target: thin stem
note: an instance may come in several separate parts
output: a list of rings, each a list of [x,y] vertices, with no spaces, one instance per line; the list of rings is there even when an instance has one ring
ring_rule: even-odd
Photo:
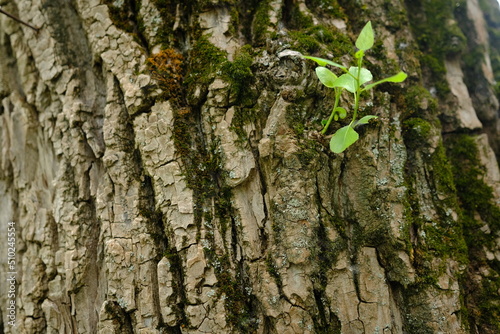
[[[359,106],[359,91],[357,90],[354,96],[355,100],[355,104],[354,107],[352,120],[350,124],[351,126],[353,125],[356,119]]]
[[[355,101],[355,103],[353,113],[353,117],[351,122],[350,125],[354,124],[354,123],[356,119],[359,106],[359,100],[361,92],[360,85],[360,78],[362,65],[363,55],[361,55],[358,61],[358,71],[356,81],[356,91],[354,95]]]
[[[35,27],[29,24],[15,16],[5,11],[0,8],[0,13],[2,13],[7,16],[16,21],[38,32],[40,28]]]
[[[333,119],[336,112],[336,108],[337,108],[339,103],[340,97],[342,90],[338,88],[335,88],[335,101],[333,109],[331,114],[324,127],[321,132],[321,134],[325,134],[330,124]]]

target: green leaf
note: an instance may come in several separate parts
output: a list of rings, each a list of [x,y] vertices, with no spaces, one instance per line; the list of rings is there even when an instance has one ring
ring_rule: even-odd
[[[371,73],[368,69],[364,68],[361,68],[359,79],[360,80],[359,85],[361,85],[374,79]],[[349,69],[349,73],[351,73],[356,79],[358,76],[358,67],[350,67]]]
[[[371,21],[369,21],[364,27],[362,30],[355,43],[356,47],[361,50],[365,51],[369,49],[373,46],[374,42],[374,35],[371,23]]]
[[[365,86],[363,90],[368,90],[382,83],[387,82],[392,82],[397,83],[402,82],[407,78],[407,74],[401,71],[397,74],[393,76],[386,78],[371,84]]]
[[[343,74],[336,80],[335,85],[337,87],[341,87],[347,89],[350,93],[355,93],[357,88],[356,81],[350,74]]]
[[[358,59],[363,57],[364,55],[364,51],[362,50],[358,50],[355,54],[355,58]]]
[[[330,148],[332,152],[336,153],[340,153],[350,146],[359,139],[359,134],[349,125],[347,125],[338,130],[332,137],[330,141]]]
[[[336,107],[334,111],[334,118],[336,122],[338,119],[339,118],[343,119],[347,116],[347,112],[345,108],[341,107]]]
[[[330,65],[346,70],[348,69],[344,66],[329,60],[321,58],[308,56],[302,56],[303,58],[315,61],[318,65],[323,66]]]
[[[325,67],[318,67],[315,69],[317,75],[319,79],[326,87],[333,88],[335,87],[335,81],[336,81],[338,77],[331,71]]]
[[[375,119],[379,117],[372,115],[368,115],[361,118],[361,119],[356,122],[355,121],[354,127],[358,126],[359,125],[368,124],[371,119]]]

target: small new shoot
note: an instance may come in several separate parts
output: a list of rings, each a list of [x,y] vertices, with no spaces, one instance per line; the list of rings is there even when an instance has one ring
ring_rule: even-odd
[[[368,90],[384,82],[393,82],[398,83],[402,82],[406,79],[407,75],[402,71],[393,76],[371,83],[373,79],[372,73],[367,69],[363,67],[363,59],[365,52],[373,47],[374,41],[374,35],[371,22],[368,22],[362,30],[355,43],[355,45],[358,50],[355,54],[356,66],[347,67],[327,59],[308,56],[302,57],[314,61],[319,65],[315,70],[317,76],[321,83],[327,87],[334,89],[335,97],[334,105],[330,116],[327,120],[323,122],[324,127],[320,133],[325,134],[333,120],[344,119],[347,115],[347,110],[339,105],[341,95],[344,90],[346,90],[354,95],[353,113],[351,122],[347,125],[337,130],[330,140],[330,149],[335,153],[341,153],[359,139],[359,135],[355,130],[356,126],[366,124],[372,119],[378,118],[374,115],[367,115],[357,120],[361,93]],[[328,65],[339,68],[345,73],[338,76],[326,67]]]

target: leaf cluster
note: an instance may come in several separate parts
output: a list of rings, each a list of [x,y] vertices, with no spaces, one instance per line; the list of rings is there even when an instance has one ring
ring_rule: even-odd
[[[303,56],[303,58],[315,61],[319,65],[315,70],[317,76],[321,83],[327,87],[335,90],[335,102],[329,119],[323,122],[324,127],[321,133],[325,134],[332,120],[344,119],[347,115],[347,110],[339,105],[341,94],[346,91],[354,95],[353,117],[351,121],[348,125],[341,128],[333,135],[330,141],[330,149],[335,153],[341,153],[359,139],[359,134],[355,131],[355,127],[367,123],[372,119],[378,118],[374,115],[367,115],[356,121],[361,93],[371,89],[380,84],[386,82],[393,82],[398,83],[404,81],[407,76],[405,72],[400,72],[393,76],[371,83],[373,79],[372,73],[367,69],[363,67],[363,59],[365,52],[373,47],[374,43],[374,35],[371,22],[368,22],[362,30],[355,43],[355,45],[358,50],[355,54],[356,66],[347,67],[327,59],[308,56]],[[338,76],[325,66],[329,65],[341,69],[344,73]]]

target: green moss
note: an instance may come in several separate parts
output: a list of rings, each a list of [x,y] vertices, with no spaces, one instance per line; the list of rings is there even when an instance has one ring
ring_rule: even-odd
[[[386,48],[382,40],[378,39],[375,39],[373,47],[369,50],[369,55],[377,59],[377,63],[381,61],[386,61],[387,59],[386,52]],[[376,65],[378,64],[373,64],[368,60],[370,59],[363,59],[370,68],[370,70],[375,78],[377,78],[381,76],[382,71],[379,66]],[[385,69],[392,72],[390,73],[394,72],[394,69]]]
[[[437,103],[436,99],[432,97],[428,90],[421,85],[411,85],[406,91],[404,95],[404,100],[402,101],[402,105],[404,109],[404,117],[419,117],[428,119],[433,117],[435,118],[437,107]]]
[[[188,70],[184,82],[188,90],[188,94],[201,86],[206,90],[208,86],[216,77],[220,77],[230,84],[230,101],[237,101],[238,105],[245,107],[253,105],[256,97],[256,91],[251,88],[254,77],[251,67],[253,60],[251,46],[245,45],[237,52],[233,61],[228,61],[226,57],[227,53],[214,46],[205,36],[201,36],[194,45],[189,57]]]
[[[157,35],[158,42],[165,48],[174,47],[180,49],[185,49],[185,45],[180,45],[190,38],[197,41],[201,35],[201,29],[196,21],[192,19],[193,13],[201,13],[221,6],[226,7],[230,10],[231,21],[229,28],[229,33],[235,33],[240,19],[236,7],[234,6],[237,2],[234,0],[220,0],[216,2],[209,0],[183,1],[178,0],[152,0],[152,2],[158,10],[162,19],[163,23],[159,28]],[[180,26],[174,31],[174,22],[180,21]],[[176,15],[180,13],[180,18]],[[189,30],[184,29],[189,26]]]
[[[493,189],[483,181],[486,172],[481,164],[477,144],[473,137],[465,134],[450,135],[446,139],[447,153],[452,164],[452,170],[459,200],[462,209],[461,220],[467,245],[470,264],[465,286],[466,293],[470,295],[466,301],[469,317],[469,322],[476,325],[482,332],[491,333],[500,331],[500,324],[498,320],[500,316],[500,298],[496,292],[500,287],[500,262],[496,260],[487,260],[484,249],[497,249],[496,235],[500,229],[500,209],[494,201]],[[477,271],[482,267],[490,267],[489,274],[481,273],[482,279],[478,286]],[[491,231],[489,234],[482,231],[485,222]]]
[[[330,218],[330,223],[340,235],[343,238],[341,239],[347,240],[348,237],[346,229],[346,225],[347,225],[345,221],[339,217],[335,216]]]
[[[323,50],[327,53],[331,52],[338,56],[342,56],[349,52],[353,51],[353,43],[349,38],[334,27],[321,24],[314,24],[311,16],[306,15],[299,10],[298,5],[295,4],[288,9],[284,16],[289,31],[289,35],[294,42],[293,48],[299,51],[310,54]],[[340,7],[336,1],[320,0],[312,0],[309,8],[312,8],[313,12],[321,16],[340,17],[344,18],[346,16],[341,12]]]
[[[476,211],[487,224],[495,231],[500,230],[500,209],[494,203],[493,189],[484,182],[485,170],[480,163],[479,156],[479,152],[475,141],[471,136],[465,135],[451,136],[447,141],[448,153],[453,165],[453,173],[462,208],[465,210],[466,214],[473,217]]]
[[[367,11],[368,8],[366,4],[361,1],[343,0],[337,0],[342,9],[342,12],[348,20],[351,26],[357,27],[356,31],[360,31],[366,23]]]
[[[305,126],[306,119],[305,115],[307,111],[307,106],[302,104],[305,103],[301,101],[297,101],[297,103],[291,104],[287,106],[287,112],[285,116],[287,123],[294,131],[298,138],[303,136],[306,125]]]
[[[459,213],[460,209],[458,205],[458,199],[456,195],[456,188],[450,162],[446,154],[446,150],[441,142],[432,154],[430,158],[430,163],[432,167],[430,174],[431,178],[433,181],[433,185],[439,198],[438,203],[439,213],[443,220],[447,221],[452,225],[456,225],[454,221],[450,221],[449,212],[445,211],[450,208]],[[464,241],[461,235],[464,231],[453,228],[449,231],[456,234],[454,241],[458,247],[462,247],[460,254],[463,255],[464,246],[463,243]],[[462,261],[464,264],[466,261]]]
[[[186,152],[181,155],[184,176],[187,184],[193,191],[195,206],[195,221],[198,228],[197,240],[200,241],[201,236],[200,232],[202,225],[205,230],[204,239],[209,244],[204,247],[205,256],[214,267],[217,279],[218,297],[223,295],[228,323],[238,332],[252,332],[256,325],[255,309],[252,305],[254,297],[244,289],[242,274],[238,271],[234,276],[230,267],[231,260],[229,256],[232,247],[224,237],[223,244],[215,244],[214,230],[218,229],[220,234],[224,236],[228,235],[228,230],[237,228],[235,221],[236,214],[232,205],[232,193],[231,188],[225,185],[226,172],[222,168],[221,158],[218,149],[219,144],[214,140],[212,145],[205,150],[194,136],[191,125],[193,121],[191,113],[183,114],[176,113],[174,125],[174,138],[177,149]],[[224,255],[218,255],[217,250],[222,250]]]
[[[214,268],[217,279],[218,297],[224,298],[227,320],[236,332],[252,332],[256,326],[255,308],[252,306],[254,297],[244,288],[243,269],[239,268],[234,275],[230,264],[232,260],[229,256],[232,252],[232,246],[227,239],[223,237],[223,244],[216,244],[215,237],[215,229],[221,235],[225,236],[229,234],[229,229],[237,229],[235,220],[237,216],[232,205],[232,189],[226,185],[227,172],[223,168],[222,158],[220,152],[220,144],[216,138],[211,138],[210,145],[206,145],[196,133],[197,115],[200,111],[197,106],[174,109],[174,119],[173,140],[182,163],[182,172],[188,187],[193,190],[194,204],[194,220],[198,229],[197,236],[197,241],[201,241],[201,230],[204,229],[204,254]],[[218,62],[217,64],[206,64],[207,68],[196,68],[191,72],[192,78],[196,77],[206,85],[216,75],[210,71],[219,71],[225,60],[219,50],[202,40],[205,55]],[[234,77],[242,74],[236,69],[228,73]],[[194,51],[197,55],[201,52],[199,44]]]
[[[479,297],[481,302],[479,306],[480,312],[477,322],[482,330],[486,333],[496,333],[500,332],[500,322],[498,321],[500,318],[500,306],[498,294],[500,287],[500,277],[497,275],[489,275],[483,279],[481,289],[482,293]]]
[[[174,125],[172,137],[177,151],[181,157],[188,157],[191,150],[191,146],[192,140],[190,135],[192,126],[189,117],[190,109],[182,109],[180,110],[174,110]]]
[[[313,248],[312,258],[318,259],[316,268],[317,268],[313,281],[315,283],[313,292],[316,300],[317,312],[312,316],[314,324],[315,333],[336,334],[341,333],[341,325],[339,320],[336,315],[326,311],[329,307],[325,290],[328,283],[332,268],[336,263],[341,252],[348,248],[347,239],[343,237],[339,237],[332,241],[328,236],[328,229],[335,228],[334,225],[340,224],[340,219],[332,217],[327,213],[324,210],[322,216],[327,219],[324,224],[321,222],[315,230],[315,234],[318,241],[317,247]]]
[[[237,36],[238,34],[238,28],[241,24],[240,19],[240,15],[236,7],[231,5],[230,10],[230,16],[231,18],[230,23],[227,34],[229,34],[232,36]]]
[[[268,255],[265,260],[266,266],[266,268],[271,277],[273,277],[278,288],[280,292],[281,291],[283,284],[276,265],[273,258],[273,255],[269,254]]]
[[[176,20],[177,5],[181,5],[181,12],[186,12],[185,6],[178,0],[152,0],[152,2],[155,6],[159,12],[163,22],[157,34],[159,41],[165,49],[166,48],[177,46],[176,42],[173,29],[173,24]]]
[[[237,53],[233,62],[227,61],[222,63],[220,71],[221,77],[230,84],[229,103],[234,105],[235,112],[231,124],[231,129],[237,133],[240,140],[243,143],[247,141],[247,135],[244,126],[255,121],[259,112],[258,108],[254,107],[258,95],[258,91],[254,84],[255,78],[251,67],[253,60],[251,53],[253,49],[248,45],[244,45]]]
[[[106,5],[108,6],[110,17],[114,24],[120,29],[132,34],[135,32],[136,26],[135,22],[136,20],[136,16],[140,8],[140,3],[136,3],[136,1],[124,1],[119,5],[115,4],[118,2],[111,0],[105,0]]]
[[[410,17],[410,22],[420,48],[422,52],[420,61],[429,71],[433,85],[436,87],[438,96],[443,97],[447,95],[450,91],[446,83],[444,63],[445,57],[461,53],[466,48],[466,38],[458,26],[455,19],[455,11],[461,8],[465,8],[466,4],[464,0],[457,1],[453,3],[445,0],[435,0],[423,2],[408,2]]]
[[[419,234],[413,237],[418,240],[416,244],[412,245],[410,256],[415,273],[415,281],[404,286],[402,293],[404,304],[404,309],[402,313],[405,314],[403,329],[409,333],[435,333],[428,324],[431,317],[429,305],[422,304],[422,295],[426,295],[433,290],[438,289],[438,278],[442,275],[446,273],[448,259],[456,260],[457,248],[459,253],[464,251],[455,245],[456,236],[451,237],[447,230],[448,226],[444,226],[438,222],[425,222],[422,218],[415,214],[408,219],[412,222],[414,231]],[[440,265],[436,266],[436,259],[441,257]],[[458,240],[464,239],[459,233]]]
[[[406,145],[414,149],[427,144],[432,129],[432,125],[427,121],[421,118],[412,117],[408,119],[403,122],[403,133],[405,140]]]
[[[308,34],[312,35],[315,39],[324,44],[328,44],[333,42],[337,39],[336,38],[335,34],[333,34],[332,30],[323,25],[317,25],[312,27],[307,30]]]
[[[272,220],[272,224],[271,227],[273,231],[275,243],[279,245],[282,241],[283,232],[285,227],[284,224],[275,220]]]
[[[405,327],[408,332],[429,332],[427,311],[414,303],[421,298],[421,294],[434,289],[439,289],[438,282],[439,277],[446,272],[448,259],[458,262],[462,268],[469,264],[470,247],[467,236],[466,226],[461,218],[462,212],[459,203],[451,159],[448,156],[444,145],[440,143],[429,156],[428,135],[433,133],[434,126],[428,121],[420,118],[409,118],[405,123],[405,142],[410,148],[405,177],[407,181],[408,193],[408,204],[405,211],[413,241],[407,245],[416,274],[415,283],[409,285],[403,292],[405,302],[408,306],[408,316],[405,322]],[[432,217],[425,216],[428,209],[424,211],[421,207],[419,189],[415,174],[420,173],[425,169],[426,176],[429,181],[430,193],[436,215]],[[455,275],[460,280],[463,274],[459,272]]]
[[[353,43],[347,36],[339,32],[334,28],[329,28],[323,25],[317,25],[304,30],[289,31],[289,35],[294,42],[294,49],[304,53],[311,54],[321,51],[324,53],[332,53],[339,57],[352,52],[353,50]]]
[[[412,25],[416,28],[415,31],[419,43],[424,49],[424,53],[431,53],[442,61],[444,56],[452,55],[460,52],[464,50],[466,38],[456,23],[454,12],[455,8],[466,5],[464,0],[453,3],[443,0],[435,0],[421,3],[423,12],[412,12],[414,18],[420,17],[419,21],[411,21]],[[422,13],[423,17],[420,16]]]
[[[175,105],[174,118],[173,140],[180,158],[182,159],[183,173],[188,187],[193,189],[195,205],[195,222],[198,228],[198,238],[202,238],[200,231],[204,222],[207,229],[220,229],[222,235],[227,235],[228,228],[235,228],[234,221],[235,214],[231,204],[232,191],[225,183],[228,174],[224,169],[218,139],[212,138],[209,147],[196,135],[199,109],[199,102],[188,107],[179,103]],[[225,52],[214,46],[205,36],[200,36],[189,54],[188,70],[183,83],[189,94],[201,86],[205,91],[215,77],[221,77],[230,82],[233,98],[244,99],[243,83],[249,81],[253,75],[250,68],[252,60],[249,54],[249,48],[244,47],[232,63],[227,61]],[[229,252],[230,245],[226,245],[226,238],[223,245],[217,245]],[[215,242],[211,238],[212,234],[208,230],[207,237],[208,241]]]
[[[196,41],[191,50],[189,57],[188,72],[184,81],[188,87],[192,86],[195,84],[203,84],[207,85],[212,82],[216,75],[217,71],[226,60],[227,53],[223,51],[212,44],[206,36],[200,36]]]
[[[304,134],[309,131],[314,127],[314,118],[319,116],[311,112],[312,105],[313,101],[312,96],[304,97],[299,93],[290,91],[289,94],[294,96],[294,103],[289,104],[286,109],[287,109],[285,120],[290,129],[292,129],[295,135],[295,143],[299,148],[296,153],[296,155],[302,165],[307,166],[317,161],[318,156],[321,149],[320,147],[327,144],[320,139],[312,139]]]
[[[269,17],[269,13],[271,9],[270,0],[264,0],[259,3],[257,8],[253,16],[253,21],[251,25],[252,31],[248,35],[254,37],[252,42],[256,45],[263,45],[268,37],[268,29],[271,24]]]
[[[286,24],[289,29],[296,30],[307,29],[313,25],[313,20],[311,16],[305,14],[300,10],[298,4],[295,2],[293,2],[287,6],[283,14]]]
[[[218,259],[221,266],[218,270],[216,267],[216,274],[218,282],[219,293],[225,295],[224,300],[227,320],[234,330],[240,333],[250,333],[256,330],[258,323],[256,315],[256,310],[253,306],[253,300],[252,295],[247,292],[250,291],[243,288],[245,283],[241,274],[237,274],[234,278],[226,264],[230,261],[227,254]]]
[[[404,333],[432,334],[436,333],[427,323],[431,315],[424,313],[418,315],[420,316],[415,316],[409,313],[404,313]],[[408,310],[411,307],[407,305]]]
[[[491,63],[496,82],[500,82],[500,15],[498,15],[498,8],[496,3],[492,1],[486,0],[479,0],[479,3],[484,15],[486,22],[486,26],[488,30],[489,40],[489,49],[488,51],[490,55]],[[497,97],[500,97],[500,93],[497,89]],[[476,63],[479,59],[483,58],[476,58]],[[469,51],[473,51],[473,49]]]
[[[198,1],[193,1],[194,5],[193,8],[196,12],[200,11],[205,11],[213,8],[219,6],[224,6],[233,5],[237,3],[236,0],[220,0],[216,1],[212,0],[196,0]]]
[[[139,14],[141,5],[141,1],[123,1],[119,6],[116,1],[110,0],[105,0],[105,3],[108,7],[110,17],[116,27],[130,34],[137,43],[148,49],[148,42],[144,36],[144,25],[143,18]]]
[[[194,110],[187,108],[182,108],[178,109],[174,109],[174,118],[173,141],[180,159],[182,159],[182,173],[188,187],[192,189],[195,204],[194,209],[194,220],[198,229],[197,236],[198,241],[201,237],[201,230],[203,221],[213,228],[221,227],[227,229],[227,221],[230,209],[226,207],[230,201],[230,194],[224,184],[224,171],[220,168],[221,164],[220,157],[216,148],[212,147],[206,148],[200,138],[196,133],[196,116]],[[210,209],[215,202],[215,210]],[[214,226],[215,222],[219,222],[220,226]]]
[[[181,320],[179,325],[187,325],[188,321],[187,317],[185,313],[185,307],[188,303],[183,286],[184,276],[182,259],[176,249],[172,248],[173,249],[168,249],[164,252],[163,256],[168,259],[170,267],[169,271],[172,273],[173,277],[172,282],[171,282],[174,293],[169,299],[170,304],[173,310],[175,310],[178,316]]]
[[[351,222],[353,229],[353,233],[356,237],[351,240],[351,245],[355,254],[363,247],[367,246],[376,248],[380,263],[384,267],[387,277],[390,281],[399,283],[403,286],[410,284],[408,277],[408,267],[399,256],[398,252],[406,250],[406,245],[395,238],[387,221],[385,215],[381,215],[365,226],[361,226],[355,222]],[[373,212],[380,212],[381,205],[377,205],[377,199],[380,198],[380,202],[384,202],[384,195],[377,192],[373,194],[372,203],[375,203],[371,207]]]
[[[222,64],[221,69],[222,77],[230,83],[230,90],[231,100],[238,101],[238,105],[243,106],[251,105],[256,97],[251,88],[254,77],[251,67],[253,61],[253,57],[250,53],[252,50],[251,46],[245,44],[237,53],[233,61],[231,62],[227,61]]]
[[[345,35],[339,32],[335,32],[333,40],[327,45],[327,50],[340,57],[346,54],[353,52],[353,44],[351,40]]]
[[[420,59],[421,63],[430,71],[430,76],[433,81],[432,83],[436,89],[437,95],[440,97],[444,97],[451,92],[447,81],[445,76],[446,74],[446,70],[443,59],[432,54],[422,53]]]
[[[452,166],[447,156],[445,148],[440,142],[426,162],[430,165],[429,172],[429,176],[432,181],[434,206],[440,219],[431,223],[425,223],[424,231],[427,236],[426,241],[428,248],[436,257],[445,258],[449,257],[454,259],[463,265],[468,263],[466,239],[464,237],[464,227],[458,222],[453,219],[452,212],[460,215],[461,211],[456,193],[455,179],[452,170]]]
[[[408,22],[407,15],[405,11],[397,11],[398,6],[394,6],[393,2],[390,0],[384,0],[383,7],[386,13],[387,17],[387,21],[389,30],[394,33],[401,29],[402,26],[407,26]]]
[[[294,49],[300,52],[307,54],[312,54],[320,50],[320,43],[313,37],[309,35],[305,32],[297,31],[290,31],[289,34],[291,38],[295,41],[294,45]]]
[[[306,0],[306,4],[309,9],[317,16],[321,18],[325,17],[332,18],[337,18],[346,19],[347,17],[345,14],[343,9],[336,0]]]
[[[248,137],[245,128],[246,125],[251,123],[255,124],[257,120],[259,112],[258,108],[252,107],[246,108],[242,108],[234,105],[235,111],[231,124],[231,130],[235,132],[238,136],[238,143],[243,144],[248,142]]]
[[[327,227],[323,224],[319,224],[315,231],[318,242],[317,254],[313,254],[313,257],[318,259],[319,275],[322,286],[326,286],[328,272],[337,261],[338,257],[341,252],[347,248],[347,243],[345,238],[340,237],[335,240],[329,240],[328,235]],[[328,222],[329,228],[335,228],[332,217],[332,221]]]
[[[461,264],[467,264],[468,262],[467,253],[468,249],[463,237],[463,232],[461,226],[451,221],[449,222],[444,221],[436,223],[426,224],[423,230],[426,235],[425,239],[428,247],[428,250],[432,252],[433,257],[437,257],[442,259],[451,258],[458,261]],[[441,274],[445,272],[446,268],[445,262],[443,261],[441,270],[436,271],[434,267],[433,277],[437,277]]]

